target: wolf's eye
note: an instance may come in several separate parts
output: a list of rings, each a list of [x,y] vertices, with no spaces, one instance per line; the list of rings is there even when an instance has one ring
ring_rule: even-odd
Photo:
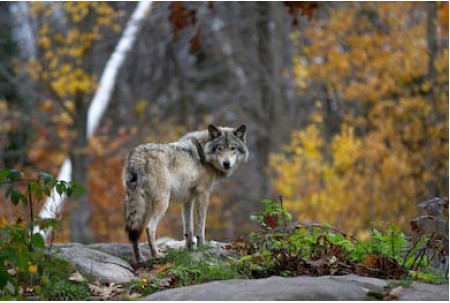
[[[231,146],[230,149],[231,151],[235,151],[236,149],[236,147],[235,146]]]

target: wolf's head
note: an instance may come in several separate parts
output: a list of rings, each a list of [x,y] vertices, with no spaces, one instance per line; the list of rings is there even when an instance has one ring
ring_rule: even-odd
[[[249,152],[245,143],[246,139],[246,126],[243,125],[235,129],[223,127],[216,127],[209,124],[208,129],[209,141],[204,145],[205,156],[205,160],[219,170],[227,175],[231,175],[241,162],[246,162],[248,158]]]

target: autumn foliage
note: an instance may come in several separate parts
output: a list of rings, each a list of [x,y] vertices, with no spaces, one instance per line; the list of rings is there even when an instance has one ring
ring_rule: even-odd
[[[293,131],[290,143],[285,145],[281,153],[274,154],[271,160],[271,167],[275,173],[273,184],[276,190],[285,197],[287,207],[296,212],[299,220],[326,222],[363,237],[367,236],[363,229],[372,222],[396,222],[406,230],[408,222],[415,215],[417,202],[434,195],[448,195],[448,88],[449,58],[448,49],[442,49],[431,59],[427,43],[426,15],[419,5],[408,3],[352,3],[331,11],[327,19],[314,19],[304,33],[309,45],[300,51],[295,59],[295,77],[301,94],[318,87],[326,91],[325,95],[318,95],[309,123],[302,129]],[[435,79],[429,77],[428,60],[432,59],[437,72]],[[338,120],[331,129],[325,127],[327,120]],[[445,36],[445,23],[438,23],[438,30]],[[440,13],[448,13],[448,6],[442,5]],[[294,32],[292,39],[299,39],[302,34]]]
[[[30,82],[17,87],[30,86],[27,107],[23,108],[0,90],[0,165],[18,169],[32,177],[38,170],[57,174],[60,166],[70,152],[89,155],[86,185],[91,213],[90,224],[94,242],[127,242],[123,219],[123,190],[120,178],[124,157],[133,146],[147,142],[173,142],[189,131],[204,129],[209,122],[230,125],[246,123],[249,127],[248,143],[251,155],[249,162],[233,176],[221,184],[211,197],[206,237],[229,242],[237,233],[253,228],[247,218],[257,210],[260,199],[282,196],[285,204],[296,220],[331,224],[361,238],[368,238],[367,226],[374,222],[396,223],[406,232],[409,222],[417,213],[416,204],[430,197],[448,195],[448,124],[449,100],[448,3],[433,3],[437,16],[431,16],[425,3],[370,2],[328,3],[288,1],[268,6],[248,2],[236,3],[158,2],[152,9],[120,76],[111,104],[97,131],[83,149],[75,146],[84,117],[78,114],[86,111],[98,86],[98,79],[136,3],[127,2],[34,2],[29,4],[29,17],[35,26],[35,57],[13,59],[11,65]],[[181,238],[181,205],[171,205],[158,230],[158,236]],[[56,241],[70,241],[69,226],[71,199],[61,215],[64,226]],[[1,200],[0,219],[22,216],[22,211]],[[21,147],[12,141],[25,128],[30,133]],[[272,187],[264,197],[258,190],[270,178]],[[262,98],[270,92],[278,92],[276,101]],[[264,143],[271,162],[261,156]],[[270,52],[274,60],[266,60]],[[274,225],[269,217],[266,224]]]

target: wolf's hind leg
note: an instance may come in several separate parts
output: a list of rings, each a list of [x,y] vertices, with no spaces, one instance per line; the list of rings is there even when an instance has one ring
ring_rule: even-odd
[[[159,223],[165,214],[167,210],[169,203],[169,194],[164,197],[158,197],[158,199],[153,200],[152,206],[152,211],[149,222],[147,226],[146,231],[148,241],[151,253],[152,253],[152,257],[157,258],[161,256],[157,250],[156,241],[156,233],[157,227]]]
[[[130,236],[130,239],[135,259],[137,263],[140,263],[145,261],[145,259],[141,253],[139,249],[138,236],[136,237],[138,238],[133,238],[132,240]]]
[[[182,210],[183,228],[183,232],[184,238],[186,242],[186,247],[190,249],[194,248],[194,247],[196,243],[194,240],[193,214],[193,209],[194,201],[192,200],[190,201],[182,204]]]

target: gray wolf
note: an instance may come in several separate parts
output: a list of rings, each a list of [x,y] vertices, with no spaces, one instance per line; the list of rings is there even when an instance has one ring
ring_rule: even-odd
[[[188,248],[205,244],[205,223],[210,194],[217,182],[230,176],[242,162],[247,162],[249,151],[246,145],[246,126],[243,125],[235,129],[227,127],[216,127],[210,124],[206,130],[188,133],[178,141],[166,144],[143,144],[136,147],[127,155],[122,175],[122,180],[125,191],[125,207],[124,211],[127,233],[132,246],[136,261],[141,262],[143,258],[139,251],[138,240],[141,233],[145,229],[152,257],[159,257],[155,239],[157,226],[167,211],[169,203],[182,203],[183,234]],[[194,204],[196,204],[197,221],[195,231],[193,214]]]

